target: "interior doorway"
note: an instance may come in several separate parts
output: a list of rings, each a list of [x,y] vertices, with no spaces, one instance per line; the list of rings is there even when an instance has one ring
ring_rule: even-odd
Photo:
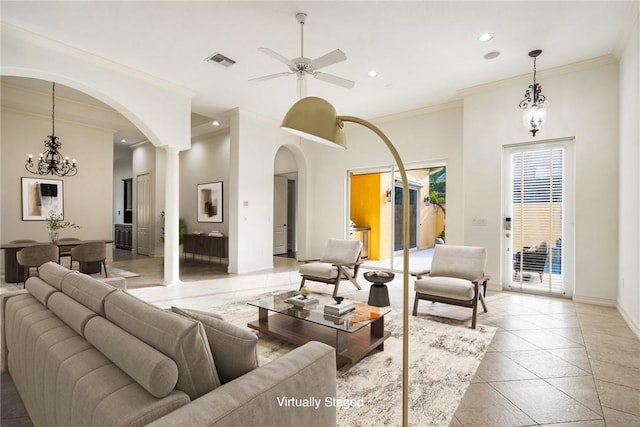
[[[298,210],[298,164],[296,159],[291,150],[284,145],[277,152],[274,161],[274,169],[273,226],[273,254],[279,256],[283,256],[295,258],[297,253],[298,237],[297,238]]]
[[[151,191],[151,175],[148,173],[136,175],[136,224],[136,253],[142,255],[150,255],[151,235],[152,224],[151,217],[151,200],[152,196]]]

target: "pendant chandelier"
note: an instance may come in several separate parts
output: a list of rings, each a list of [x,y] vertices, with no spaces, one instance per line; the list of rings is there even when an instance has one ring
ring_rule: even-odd
[[[37,163],[34,162],[30,153],[28,159],[25,165],[26,170],[34,174],[45,175],[50,174],[58,176],[73,176],[77,174],[76,162],[74,158],[70,164],[69,157],[64,158],[59,150],[62,144],[57,136],[55,136],[55,82],[53,82],[52,99],[52,133],[44,140],[45,152],[40,154]]]
[[[525,98],[518,104],[518,110],[523,112],[523,119],[524,125],[531,132],[534,138],[546,117],[546,108],[548,104],[545,97],[542,93],[541,85],[536,80],[536,59],[542,52],[542,50],[532,50],[528,55],[533,59],[534,63],[533,84],[529,85],[529,86],[525,93]]]

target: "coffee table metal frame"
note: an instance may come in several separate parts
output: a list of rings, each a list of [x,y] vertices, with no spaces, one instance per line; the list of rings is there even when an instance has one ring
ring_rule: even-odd
[[[252,322],[248,323],[248,327],[270,336],[277,338],[295,345],[300,346],[310,341],[319,341],[330,345],[336,349],[336,364],[338,369],[346,365],[352,366],[374,350],[384,351],[384,341],[391,335],[389,331],[384,330],[384,316],[391,311],[390,307],[375,307],[362,303],[353,303],[357,306],[355,311],[345,316],[342,321],[337,321],[327,317],[324,312],[324,305],[333,302],[331,297],[313,294],[320,302],[309,309],[298,309],[283,300],[296,293],[285,293],[264,298],[260,300],[249,302],[250,305],[258,308],[259,318]]]

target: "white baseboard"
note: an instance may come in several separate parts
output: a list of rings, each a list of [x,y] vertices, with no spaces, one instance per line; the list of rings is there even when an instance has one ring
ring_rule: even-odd
[[[617,308],[623,318],[629,327],[636,335],[640,340],[640,325],[636,324],[633,320],[631,316],[619,305],[617,305]]]
[[[617,301],[615,300],[603,298],[594,297],[578,295],[574,294],[572,298],[574,302],[583,303],[602,306],[613,307],[617,307]]]

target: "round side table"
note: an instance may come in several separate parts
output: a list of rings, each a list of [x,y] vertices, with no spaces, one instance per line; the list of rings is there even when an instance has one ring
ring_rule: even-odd
[[[368,305],[380,307],[390,306],[388,290],[386,283],[394,279],[394,273],[382,271],[370,271],[365,273],[364,274],[364,278],[368,281],[372,283],[370,290],[368,301]]]

